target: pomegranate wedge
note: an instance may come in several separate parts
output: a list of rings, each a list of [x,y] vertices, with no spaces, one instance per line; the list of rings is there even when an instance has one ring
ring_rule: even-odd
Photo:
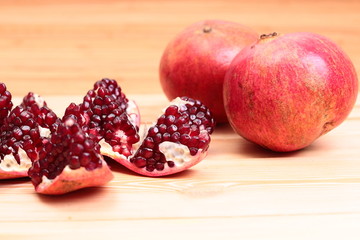
[[[38,193],[55,195],[62,194],[82,188],[102,185],[111,180],[113,176],[109,168],[99,152],[100,147],[97,142],[87,135],[70,116],[66,121],[58,126],[57,130],[52,134],[50,139],[44,145],[39,154],[39,160],[34,161],[32,166],[29,170],[29,175],[35,188]]]
[[[210,134],[214,131],[215,122],[208,108],[198,101],[185,97],[174,99],[158,119],[156,124],[149,128],[148,132],[144,140],[134,155],[130,158],[121,155],[113,156],[114,159],[133,171],[146,176],[164,176],[180,172],[193,166],[198,163],[206,156],[210,141]]]
[[[9,112],[12,106],[11,99],[11,94],[7,92],[4,84],[0,84],[2,99],[2,106],[6,106],[2,110],[3,114],[1,117],[2,124],[0,130],[0,179],[16,178],[21,177],[26,177],[29,168],[34,160],[38,159],[38,154],[39,150],[42,146],[43,142],[56,128],[60,121],[54,112],[48,108],[45,101],[38,95],[30,92],[27,96],[24,97],[22,103]]]

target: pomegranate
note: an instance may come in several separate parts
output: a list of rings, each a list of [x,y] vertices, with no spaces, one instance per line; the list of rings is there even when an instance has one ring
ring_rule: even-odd
[[[74,116],[78,124],[88,133],[96,136],[98,142],[103,146],[100,151],[104,155],[111,157],[115,154],[120,154],[129,157],[133,152],[133,145],[139,141],[138,131],[140,123],[140,115],[135,102],[128,100],[115,80],[107,79],[103,79],[94,84],[94,88],[88,92],[84,98],[83,103],[77,105],[72,102],[66,110],[63,119],[64,120],[70,116]],[[107,147],[108,143],[111,147]]]
[[[130,160],[120,158],[120,162],[125,166],[134,171],[143,175],[152,176],[164,176],[182,171],[200,162],[206,155],[210,141],[210,134],[213,132],[215,124],[209,109],[199,101],[185,97],[177,98],[171,102],[162,115],[158,119],[155,125],[149,128],[148,132],[144,140],[135,154]]]
[[[253,43],[257,40],[258,34],[249,28],[237,23],[217,20],[206,20],[190,25],[181,32],[169,43],[164,52],[161,59],[159,72],[161,85],[167,97],[171,100],[177,97],[186,96],[197,99],[203,102],[206,106],[210,107],[215,119],[219,123],[228,122],[224,108],[222,91],[224,78],[226,72],[231,62],[236,55],[243,47]]]
[[[100,147],[97,142],[86,133],[80,127],[70,115],[65,122],[58,125],[56,130],[44,144],[39,153],[39,159],[34,161],[28,172],[37,193],[54,195],[61,194],[87,187],[98,186],[105,184],[113,178],[112,173],[100,153]]]
[[[31,93],[24,97],[23,102],[18,106],[11,110],[12,105],[11,100],[11,94],[6,89],[5,84],[0,84],[2,93],[3,108],[2,120],[1,118],[2,124],[0,128],[0,179],[23,177],[27,176],[27,172],[32,162],[38,158],[38,153],[39,149],[42,145],[43,140],[48,137],[53,129],[55,129],[59,120],[54,112],[47,107],[45,101],[39,96],[37,94]]]
[[[225,108],[231,125],[239,135],[266,148],[276,151],[283,152],[298,150],[310,145],[316,139],[333,129],[345,120],[355,103],[358,91],[358,80],[353,64],[347,55],[334,43],[325,37],[312,33],[303,32],[280,35],[275,33],[261,36],[257,43],[246,47],[235,57],[226,75],[224,85],[224,98]]]
[[[100,153],[111,158],[130,169],[140,174],[148,176],[160,176],[167,175],[182,171],[198,163],[206,154],[210,140],[210,136],[214,127],[214,120],[208,108],[199,101],[187,98],[178,99],[169,106],[165,112],[157,121],[156,125],[150,128],[148,134],[141,144],[140,140],[139,127],[140,122],[138,109],[133,101],[128,100],[121,91],[115,80],[104,79],[94,84],[94,89],[88,91],[82,104],[77,104],[71,103],[64,113],[63,121],[70,117],[76,121],[84,131],[95,137],[101,146]]]

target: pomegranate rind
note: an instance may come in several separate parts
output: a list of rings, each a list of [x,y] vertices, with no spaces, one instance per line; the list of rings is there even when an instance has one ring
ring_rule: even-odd
[[[0,170],[0,180],[11,179],[21,178],[29,176],[27,174],[27,170],[21,171],[5,171],[1,169]]]
[[[155,169],[155,170],[151,172],[146,170],[145,168],[139,168],[129,161],[122,162],[123,165],[129,169],[142,175],[150,177],[157,177],[166,176],[181,172],[192,167],[196,165],[204,159],[207,155],[207,151],[202,150],[204,149],[199,149],[196,155],[192,156],[189,160],[185,161],[181,164],[176,164],[176,166],[174,167],[165,166],[163,170],[160,171]],[[187,149],[187,146],[181,144],[177,144],[180,145],[185,146]],[[166,159],[169,160],[174,160],[172,159]]]
[[[187,146],[185,145],[169,142],[170,143],[176,145],[180,148],[184,149],[185,154],[181,157],[183,161],[176,160],[172,158],[167,158],[167,160],[174,161],[176,166],[176,167],[172,168],[165,166],[163,170],[159,171],[155,169],[155,170],[151,172],[146,170],[145,168],[139,168],[132,163],[123,155],[118,153],[111,150],[111,146],[104,141],[99,143],[105,151],[106,151],[104,155],[109,157],[118,162],[130,170],[142,175],[152,177],[158,177],[165,176],[177,173],[185,170],[192,167],[202,161],[207,155],[207,151],[203,149],[199,149],[196,155],[192,156],[191,157]],[[163,152],[164,155],[168,155],[164,151]]]
[[[48,179],[44,176],[41,183],[34,188],[37,193],[48,195],[59,195],[67,193],[78,190],[83,188],[100,186],[104,185],[113,179],[113,175],[110,169],[104,160],[102,159],[102,166],[93,170],[87,170],[83,167],[76,169],[71,169],[70,167],[66,166],[60,175],[59,175],[54,179]]]

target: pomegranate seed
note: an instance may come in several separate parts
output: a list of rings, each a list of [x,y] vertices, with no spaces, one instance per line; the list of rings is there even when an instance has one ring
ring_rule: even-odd
[[[167,163],[170,168],[175,167],[175,163],[172,161],[167,161]]]
[[[138,157],[134,159],[133,162],[137,167],[142,168],[146,166],[146,159],[142,157]]]
[[[164,164],[165,163],[157,162],[155,165],[156,170],[160,171],[164,170],[165,167]]]

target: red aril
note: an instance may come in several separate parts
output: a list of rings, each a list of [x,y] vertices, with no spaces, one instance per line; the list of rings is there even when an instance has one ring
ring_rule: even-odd
[[[283,152],[301,149],[311,144],[314,140],[328,132],[343,122],[353,108],[358,92],[358,80],[353,64],[347,55],[334,43],[325,37],[311,33],[294,33],[281,35],[275,34],[262,35],[257,43],[244,48],[233,61],[226,75],[224,85],[224,101],[227,114],[230,123],[237,133],[247,139],[271,150]]]
[[[232,60],[241,49],[257,40],[258,34],[249,28],[237,23],[217,20],[206,20],[194,24],[186,28],[175,37],[167,46],[161,58],[159,73],[160,73],[160,81],[165,94],[171,100],[177,97],[186,96],[202,101],[206,106],[210,107],[216,121],[219,123],[227,122],[226,114],[224,109],[222,92],[224,77],[227,70]]]

